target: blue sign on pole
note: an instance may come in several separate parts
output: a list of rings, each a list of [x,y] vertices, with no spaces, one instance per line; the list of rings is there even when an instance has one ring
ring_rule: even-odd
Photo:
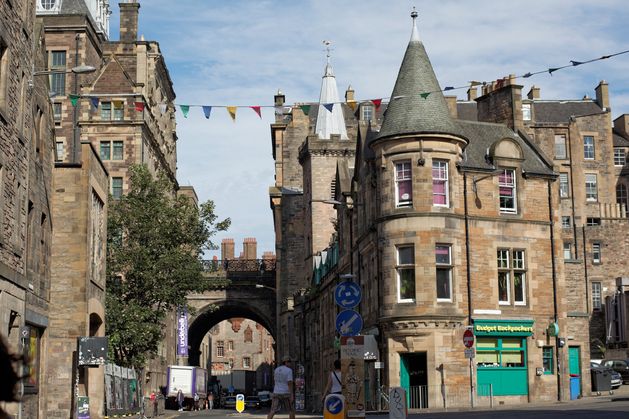
[[[352,282],[347,281],[341,283],[336,286],[334,294],[336,304],[343,308],[347,309],[355,307],[360,303],[362,295],[361,291],[361,287],[357,284]]]
[[[336,414],[341,412],[343,409],[343,399],[340,397],[335,395],[331,395],[326,399],[325,404],[326,410],[332,414]]]
[[[353,310],[344,310],[339,313],[336,318],[336,329],[340,334],[342,336],[355,336],[359,334],[363,326],[363,320],[360,314]]]

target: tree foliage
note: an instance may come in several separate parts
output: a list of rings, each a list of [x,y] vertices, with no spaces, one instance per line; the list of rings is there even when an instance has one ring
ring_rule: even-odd
[[[147,359],[156,354],[159,343],[163,337],[164,325],[167,314],[178,307],[186,305],[186,295],[192,292],[201,292],[208,288],[208,281],[203,279],[201,257],[204,250],[216,248],[211,239],[216,232],[226,230],[230,224],[230,218],[218,222],[213,201],[204,202],[198,207],[186,196],[175,196],[172,185],[165,177],[153,178],[145,166],[133,166],[130,171],[130,191],[118,200],[110,200],[108,222],[106,322],[109,339],[110,353],[117,364],[141,368]]]

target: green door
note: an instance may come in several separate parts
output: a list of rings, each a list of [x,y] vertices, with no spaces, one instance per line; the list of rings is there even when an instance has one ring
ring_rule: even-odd
[[[407,396],[407,408],[410,403],[410,396],[409,398],[410,390],[410,380],[408,360],[404,355],[400,355],[400,386],[405,389]]]
[[[569,347],[569,365],[570,395],[570,399],[574,400],[581,396],[581,387],[580,354],[580,347]]]

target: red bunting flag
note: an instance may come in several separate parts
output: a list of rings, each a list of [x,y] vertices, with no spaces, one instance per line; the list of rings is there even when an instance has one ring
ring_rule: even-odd
[[[261,106],[250,106],[250,108],[254,110],[260,118],[262,118],[261,113]]]
[[[381,97],[380,99],[373,99],[371,100],[372,102],[375,106],[376,110],[378,110],[381,104],[382,100]]]
[[[135,110],[139,112],[142,112],[144,110],[145,106],[144,102],[135,102]]]

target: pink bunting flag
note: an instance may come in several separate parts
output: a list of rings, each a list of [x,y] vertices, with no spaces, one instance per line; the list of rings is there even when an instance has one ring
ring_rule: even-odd
[[[262,118],[261,113],[261,106],[250,106],[250,108],[254,110],[260,118]]]
[[[141,112],[144,110],[145,106],[144,102],[134,102],[135,108],[136,111]]]

